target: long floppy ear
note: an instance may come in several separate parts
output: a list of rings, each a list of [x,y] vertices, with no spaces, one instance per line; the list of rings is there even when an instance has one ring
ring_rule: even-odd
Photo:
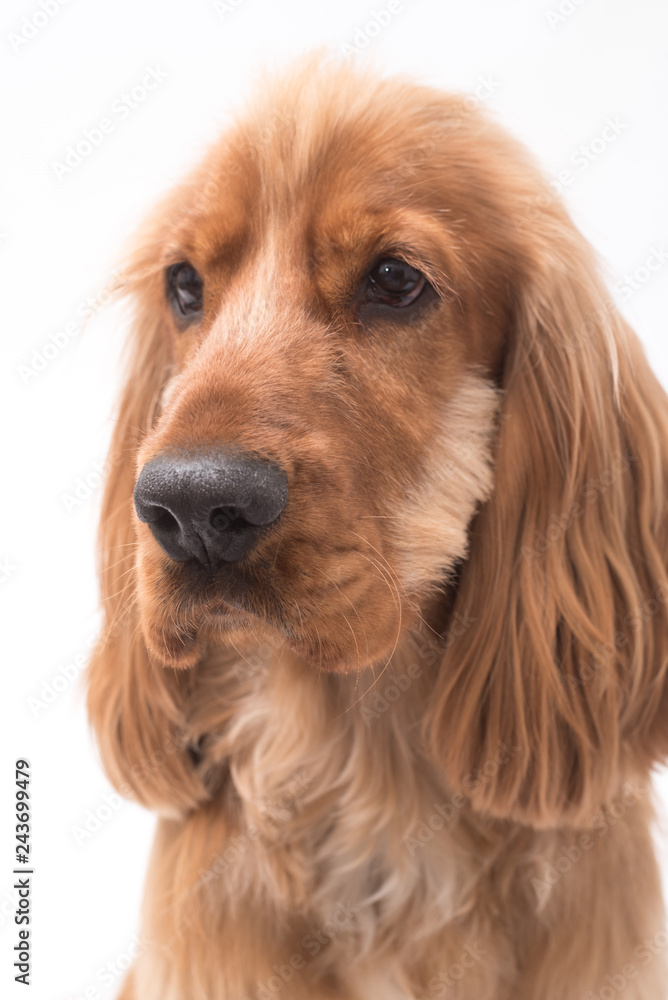
[[[616,311],[599,278],[591,251],[560,207],[552,206],[536,219],[531,258],[520,275],[504,381],[504,398],[498,442],[495,493],[472,525],[470,557],[463,567],[454,610],[470,625],[448,649],[440,668],[435,699],[427,723],[431,747],[454,789],[468,796],[478,810],[540,826],[583,821],[610,798],[624,775],[648,767],[668,751],[668,699],[666,678],[668,655],[668,404],[635,336]]]
[[[143,436],[151,425],[169,362],[163,303],[162,274],[150,269],[150,250],[146,250],[146,261],[138,253],[126,276],[137,305],[135,323],[130,342],[128,374],[109,455],[109,474],[104,497],[100,528],[100,571],[104,621],[102,633],[88,668],[88,709],[108,776],[120,792],[153,807],[189,808],[205,797],[205,791],[196,776],[186,748],[185,721],[180,708],[189,679],[187,672],[180,676],[150,661],[139,626],[136,609],[135,544],[132,511],[137,451]]]

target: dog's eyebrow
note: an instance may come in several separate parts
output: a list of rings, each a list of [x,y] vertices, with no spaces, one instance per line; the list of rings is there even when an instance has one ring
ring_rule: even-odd
[[[385,214],[374,210],[359,213],[352,225],[344,225],[339,218],[335,230],[328,233],[326,238],[315,242],[324,248],[323,260],[333,251],[345,260],[355,260],[359,262],[358,281],[362,280],[374,263],[383,257],[398,257],[422,272],[441,297],[455,295],[458,282],[457,276],[464,271],[458,247],[460,241],[443,215],[449,214],[447,208],[435,219],[433,213],[408,208],[395,210],[393,220],[389,223]],[[319,256],[317,249],[312,258],[317,264]]]
[[[385,257],[393,257],[401,259],[422,273],[441,296],[454,293],[454,289],[448,279],[447,273],[434,261],[432,256],[429,252],[412,245],[394,242],[388,244],[378,252],[370,262],[370,267],[375,261]]]
[[[455,279],[444,258],[443,252],[417,243],[388,239],[373,243],[359,259],[359,266],[355,268],[355,281],[362,282],[375,263],[385,258],[396,258],[404,261],[423,274],[441,298],[448,296],[457,296]]]

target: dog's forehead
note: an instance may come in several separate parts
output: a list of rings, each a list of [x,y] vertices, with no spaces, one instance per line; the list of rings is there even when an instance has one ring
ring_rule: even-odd
[[[433,208],[436,152],[461,123],[461,108],[456,99],[399,81],[381,81],[340,71],[296,87],[287,85],[257,104],[225,134],[207,158],[192,187],[189,197],[196,208],[187,212],[186,228],[212,261],[227,254],[232,243],[237,247],[263,239],[269,227],[280,232],[285,240],[291,231],[306,241],[327,240],[334,231],[343,246],[358,244],[360,232],[373,228],[374,220],[385,226],[394,207],[409,204]]]

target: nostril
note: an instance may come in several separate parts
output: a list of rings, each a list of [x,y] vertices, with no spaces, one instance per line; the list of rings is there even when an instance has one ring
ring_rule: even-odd
[[[166,508],[158,507],[153,507],[154,513],[151,519],[151,526],[165,532],[175,532],[181,530],[177,520]]]
[[[236,507],[230,506],[223,506],[212,509],[209,520],[212,527],[219,532],[223,532],[235,527],[244,526],[248,524]]]

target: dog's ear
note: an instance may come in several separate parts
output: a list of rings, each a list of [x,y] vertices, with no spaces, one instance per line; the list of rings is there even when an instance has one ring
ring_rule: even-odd
[[[667,663],[668,659],[668,403],[634,335],[619,315],[600,281],[591,251],[558,206],[551,206],[536,218],[531,254],[519,275],[503,383],[504,395],[497,450],[495,492],[472,525],[470,557],[463,567],[455,606],[460,636],[449,645],[440,669],[435,699],[427,722],[431,747],[453,788],[468,796],[478,810],[540,826],[583,820],[613,795],[621,775],[649,766],[668,751]]]
[[[108,777],[122,793],[153,807],[188,808],[204,797],[204,789],[196,778],[186,747],[187,740],[181,708],[187,676],[180,677],[150,660],[138,622],[136,602],[135,536],[132,509],[138,447],[152,422],[169,363],[167,332],[165,328],[163,276],[138,254],[128,272],[125,290],[131,293],[136,303],[135,323],[129,343],[128,374],[115,427],[108,463],[109,472],[104,496],[99,535],[101,588],[104,617],[102,632],[88,669],[88,709]]]

